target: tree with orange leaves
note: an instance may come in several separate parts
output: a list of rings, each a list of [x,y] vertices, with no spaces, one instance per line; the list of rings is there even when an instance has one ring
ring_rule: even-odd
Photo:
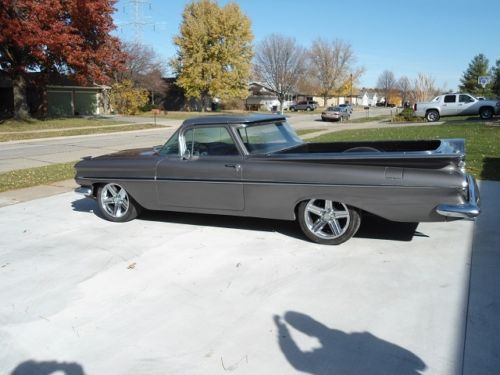
[[[67,75],[81,84],[107,84],[112,71],[123,68],[124,55],[120,51],[120,41],[109,34],[115,28],[112,17],[116,0],[0,0],[0,69],[12,79],[14,98],[14,115],[18,120],[29,117],[26,95],[27,72],[38,72],[45,77],[54,73]]]

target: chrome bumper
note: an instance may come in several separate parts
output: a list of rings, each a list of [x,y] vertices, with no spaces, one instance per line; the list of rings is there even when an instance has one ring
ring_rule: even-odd
[[[92,187],[86,186],[80,186],[74,190],[76,193],[81,194],[87,197],[93,197],[93,191]]]
[[[468,200],[466,203],[457,205],[443,204],[436,206],[436,212],[441,215],[449,217],[468,219],[472,220],[479,215],[481,211],[480,206],[480,200],[479,191],[475,179],[470,175],[467,176],[468,194]]]

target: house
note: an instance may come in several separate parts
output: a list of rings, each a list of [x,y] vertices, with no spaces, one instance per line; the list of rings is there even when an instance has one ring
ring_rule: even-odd
[[[277,96],[275,92],[264,84],[257,82],[250,82],[248,90],[250,95],[245,99],[245,108],[248,110],[262,110],[275,111],[279,109],[280,103]],[[296,99],[296,94],[292,93],[285,95],[285,100],[283,104],[284,109],[288,109],[291,104],[293,104]]]
[[[27,103],[31,114],[36,115],[47,115],[53,117],[65,117],[79,115],[98,115],[110,113],[109,95],[110,86],[98,85],[82,86],[64,76],[51,76],[48,80],[49,84],[44,86],[38,83],[40,79],[40,73],[29,73],[27,76]],[[0,72],[0,106],[0,116],[7,117],[12,115],[14,107],[12,80],[7,74]]]

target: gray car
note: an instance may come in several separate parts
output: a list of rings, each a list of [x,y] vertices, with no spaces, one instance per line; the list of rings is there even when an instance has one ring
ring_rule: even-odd
[[[76,182],[81,186],[77,191],[96,200],[102,216],[111,221],[124,222],[137,217],[143,209],[256,217],[297,221],[307,237],[313,241],[324,244],[339,244],[353,237],[366,214],[377,215],[389,220],[406,222],[443,221],[465,218],[469,219],[479,215],[479,197],[474,178],[464,172],[464,143],[461,139],[409,141],[371,141],[320,143],[306,143],[299,138],[281,115],[252,115],[248,116],[209,116],[186,120],[173,136],[161,147],[131,150],[94,158],[88,157],[76,164]]]
[[[350,113],[348,108],[346,107],[342,107],[339,106],[335,107],[329,107],[324,111],[323,111],[321,115],[321,119],[324,121],[344,121],[349,120],[350,116]]]

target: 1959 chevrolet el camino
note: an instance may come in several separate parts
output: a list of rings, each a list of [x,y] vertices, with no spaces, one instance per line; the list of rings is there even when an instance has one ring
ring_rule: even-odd
[[[108,221],[123,222],[135,218],[143,209],[245,216],[298,221],[305,235],[313,241],[324,244],[340,244],[355,235],[366,212],[392,221],[411,222],[443,221],[453,219],[471,219],[480,214],[478,189],[474,178],[464,172],[464,141],[460,139],[409,141],[376,141],[321,143],[306,143],[299,138],[281,115],[249,115],[245,116],[208,116],[186,120],[165,145],[149,149],[130,150],[93,158],[87,157],[76,164],[76,181],[80,186],[76,191],[96,200],[101,213]]]

